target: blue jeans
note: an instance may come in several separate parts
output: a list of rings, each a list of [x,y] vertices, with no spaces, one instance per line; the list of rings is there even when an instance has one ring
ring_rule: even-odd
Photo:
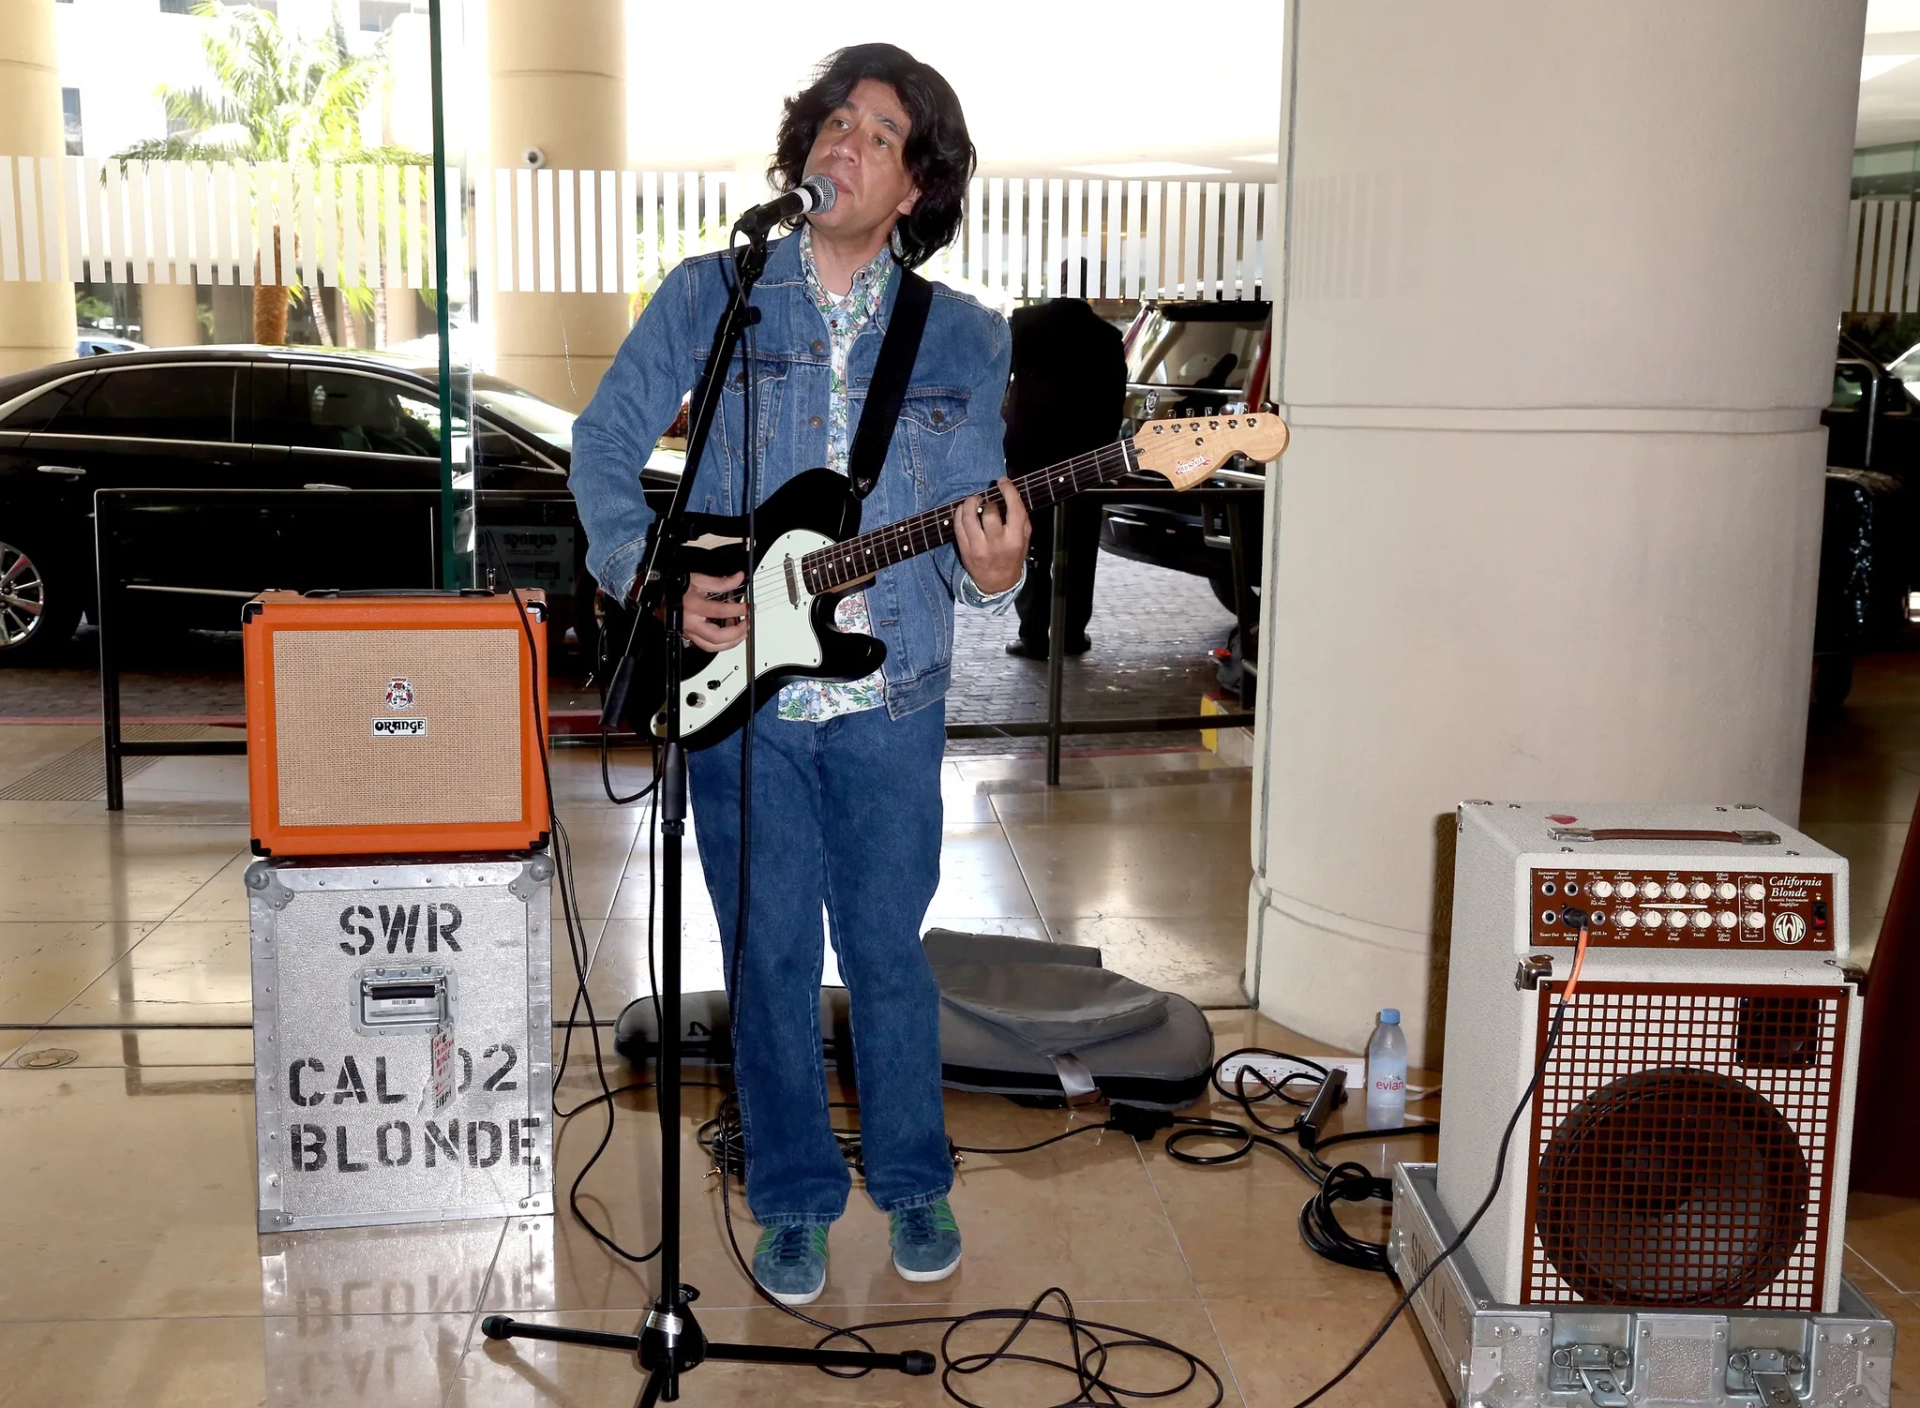
[[[849,993],[867,1191],[881,1211],[894,1212],[944,1198],[953,1183],[940,1086],[939,993],[921,945],[920,926],[938,882],[942,827],[939,774],[945,746],[943,702],[895,719],[882,707],[817,723],[781,721],[770,701],[754,719],[750,916],[738,991],[731,996],[737,1034],[736,1083],[746,1144],[748,1205],[759,1224],[830,1223],[843,1214],[852,1180],[830,1129],[818,1003],[823,964],[822,910]],[[737,736],[689,756],[689,782],[701,861],[716,910],[732,983],[738,910],[741,739]]]

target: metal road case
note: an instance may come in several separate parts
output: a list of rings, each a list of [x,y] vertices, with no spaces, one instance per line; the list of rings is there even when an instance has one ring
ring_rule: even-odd
[[[264,1232],[552,1212],[550,891],[553,863],[546,854],[513,854],[388,862],[257,861],[247,868],[254,1023],[259,1229]]]
[[[1791,1408],[1885,1408],[1890,1403],[1895,1327],[1843,1276],[1836,1313],[1623,1309],[1580,1304],[1497,1306],[1464,1248],[1440,1267],[1414,1297],[1411,1307],[1460,1408]],[[1396,1168],[1389,1259],[1403,1285],[1411,1285],[1457,1234],[1436,1193],[1436,1164],[1401,1164]]]

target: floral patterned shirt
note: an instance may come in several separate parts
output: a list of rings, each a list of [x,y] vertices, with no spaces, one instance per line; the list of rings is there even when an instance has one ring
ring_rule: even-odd
[[[830,385],[827,431],[828,467],[847,475],[853,430],[846,380],[850,352],[857,336],[883,304],[894,265],[891,248],[883,246],[873,260],[856,272],[847,295],[833,295],[821,280],[812,254],[810,226],[803,226],[799,236],[802,264],[810,294],[829,328]],[[877,670],[863,679],[843,683],[804,679],[785,685],[777,697],[777,717],[788,721],[818,721],[879,707],[886,702],[882,672]],[[872,625],[865,591],[848,594],[837,603],[833,625],[841,631],[872,634]],[[960,599],[975,607],[1004,607],[1018,587],[990,596],[980,591],[963,570],[959,582]]]

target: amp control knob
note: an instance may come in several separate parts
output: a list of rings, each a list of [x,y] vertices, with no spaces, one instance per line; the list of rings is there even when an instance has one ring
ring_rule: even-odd
[[[1695,929],[1704,930],[1710,927],[1713,922],[1713,918],[1705,909],[1693,913],[1691,917],[1692,924]]]
[[[1765,919],[1763,914],[1757,911],[1749,911],[1744,917],[1746,928],[1757,931],[1765,925]]]
[[[1624,899],[1632,899],[1638,894],[1638,887],[1634,881],[1628,880],[1620,883],[1618,887],[1618,895]]]
[[[1685,882],[1676,880],[1668,884],[1666,888],[1668,897],[1677,900],[1685,898],[1688,892],[1688,888]]]
[[[1590,892],[1593,897],[1604,900],[1612,896],[1615,888],[1611,882],[1604,880],[1595,880],[1589,887]]]
[[[1723,901],[1730,901],[1736,898],[1738,891],[1738,887],[1729,881],[1721,881],[1717,887],[1716,893],[1718,898]]]
[[[1758,882],[1751,882],[1745,886],[1745,899],[1754,902],[1759,902],[1765,899],[1766,893],[1765,886]]]
[[[1623,929],[1631,929],[1637,926],[1639,922],[1639,918],[1635,911],[1628,909],[1619,912],[1615,919],[1617,926]]]
[[[1697,881],[1691,887],[1691,895],[1695,900],[1704,901],[1710,898],[1713,892],[1711,885],[1704,881]]]
[[[1738,922],[1738,917],[1733,911],[1723,910],[1717,916],[1717,924],[1722,929],[1733,929]]]
[[[1649,929],[1656,929],[1662,927],[1665,919],[1659,910],[1648,910],[1644,917],[1644,926]]]

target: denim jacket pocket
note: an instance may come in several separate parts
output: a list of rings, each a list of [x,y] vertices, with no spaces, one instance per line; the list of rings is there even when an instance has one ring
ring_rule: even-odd
[[[968,391],[953,388],[929,387],[910,389],[903,398],[901,418],[932,435],[945,435],[966,422],[970,399]]]

